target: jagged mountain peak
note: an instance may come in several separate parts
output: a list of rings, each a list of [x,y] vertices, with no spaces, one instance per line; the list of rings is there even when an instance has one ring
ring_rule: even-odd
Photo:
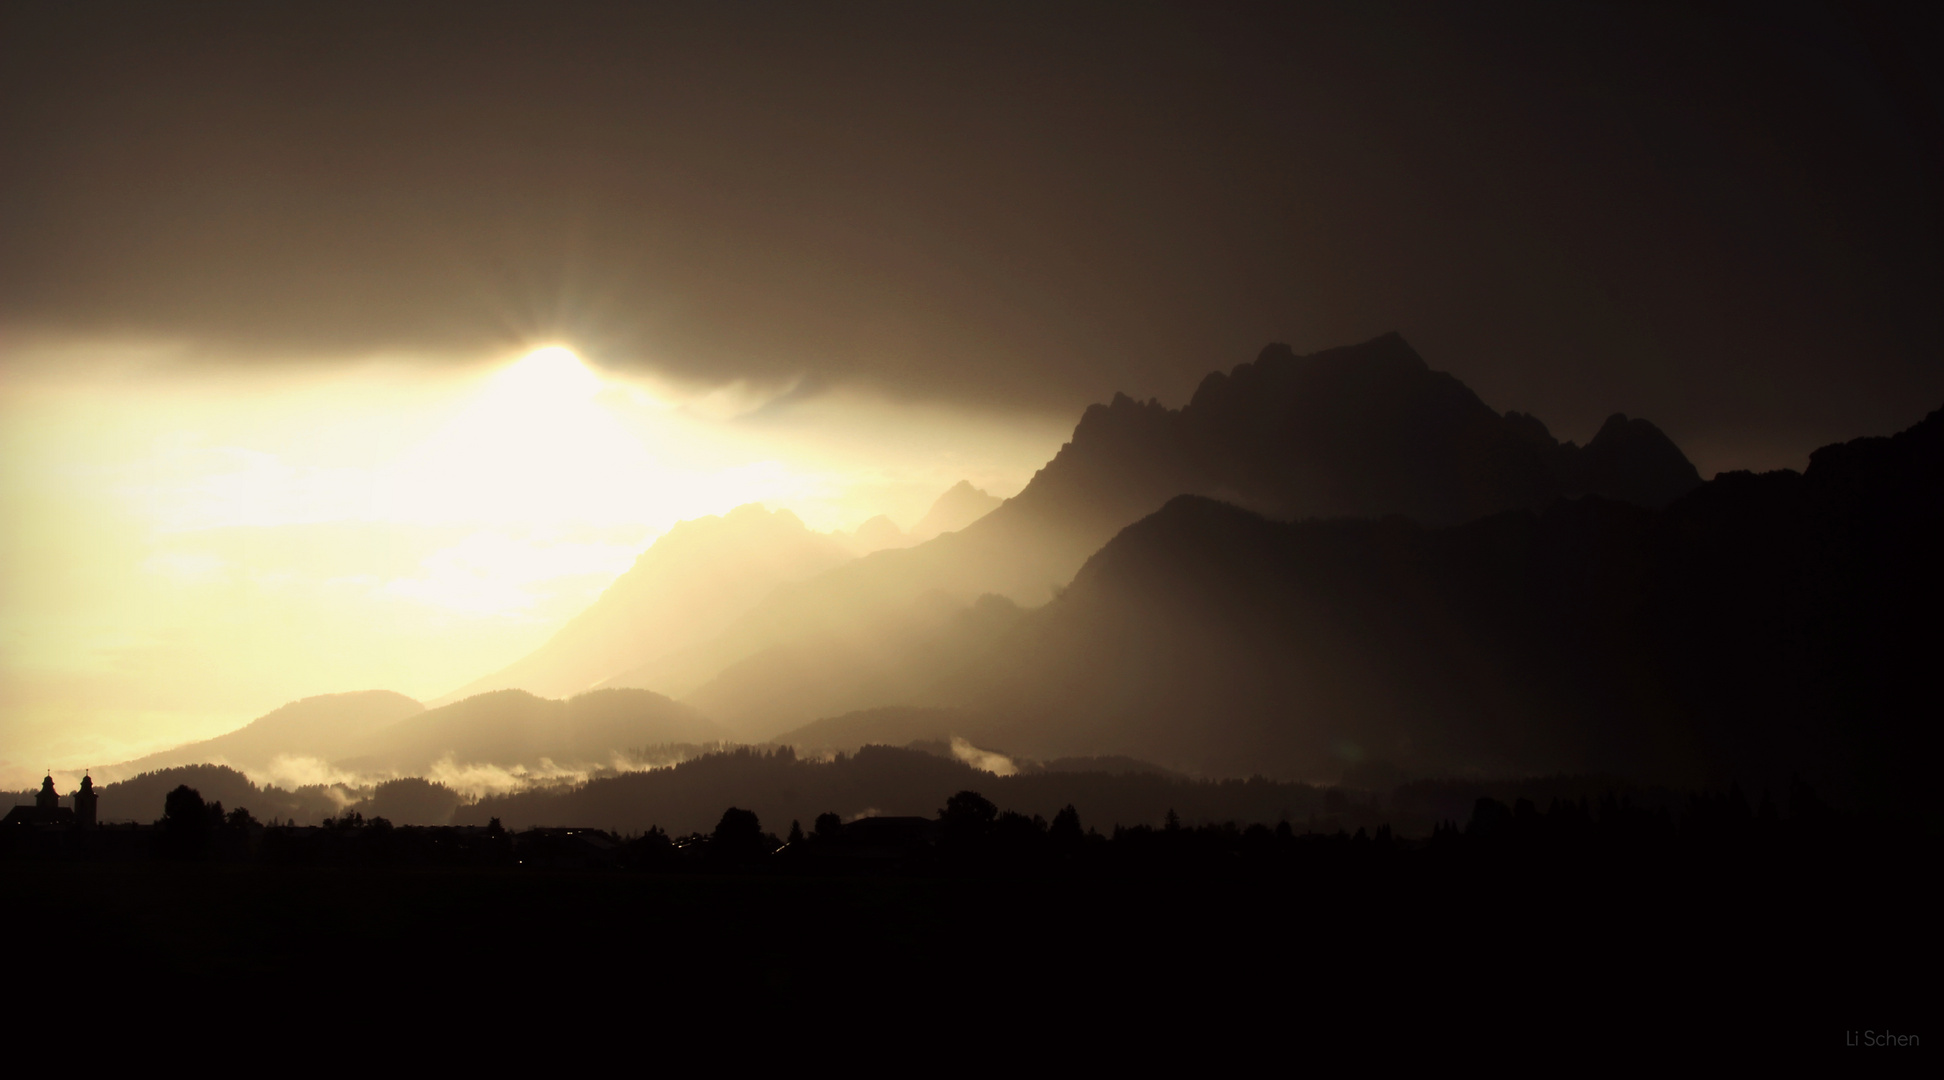
[[[1228,376],[1232,379],[1245,380],[1251,377],[1271,378],[1286,377],[1301,372],[1322,370],[1338,373],[1357,371],[1369,374],[1414,374],[1431,372],[1428,364],[1400,333],[1391,331],[1364,342],[1335,347],[1308,354],[1298,354],[1287,343],[1272,343],[1262,348],[1254,362],[1238,365]]]
[[[1018,500],[1027,508],[1058,501],[1080,505],[1074,512],[1125,515],[1131,506],[1150,512],[1174,493],[1212,494],[1282,519],[1399,514],[1430,524],[1452,524],[1513,507],[1534,507],[1556,497],[1593,493],[1649,506],[1663,505],[1701,480],[1673,442],[1647,421],[1616,417],[1586,450],[1555,439],[1540,419],[1518,413],[1499,414],[1451,374],[1433,370],[1400,334],[1390,333],[1359,344],[1299,356],[1288,345],[1270,344],[1253,361],[1206,376],[1187,405],[1178,410],[1120,395],[1087,409],[1070,442]]]
[[[1169,424],[1178,411],[1168,408],[1153,398],[1143,402],[1116,391],[1107,403],[1096,403],[1087,407],[1076,427],[1072,441],[1078,442],[1084,439],[1119,438],[1147,429],[1158,430]]]
[[[912,538],[921,542],[946,533],[955,532],[970,525],[1000,505],[1003,500],[976,487],[966,480],[961,480],[940,496],[910,532]]]
[[[1649,421],[1614,413],[1575,458],[1567,475],[1571,486],[1648,507],[1661,507],[1700,485],[1701,479],[1696,469],[1671,439]]]

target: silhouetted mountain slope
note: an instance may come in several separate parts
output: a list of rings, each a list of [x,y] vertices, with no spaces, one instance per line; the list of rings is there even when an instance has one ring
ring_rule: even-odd
[[[843,640],[874,634],[873,628],[900,620],[920,598],[935,593],[963,605],[988,592],[1024,603],[1042,603],[1113,531],[1094,525],[1075,526],[1027,513],[1007,514],[1008,502],[967,527],[910,548],[881,550],[803,581],[781,584],[721,635],[695,649],[674,653],[624,671],[605,682],[603,686],[642,687],[683,699],[738,662],[778,646],[824,638]],[[739,730],[741,737],[763,740],[782,727]],[[784,723],[791,727],[816,715],[813,711]]]
[[[436,763],[449,758],[458,765],[537,766],[545,759],[565,768],[589,764],[609,765],[625,750],[664,743],[707,743],[721,740],[721,728],[688,707],[651,692],[636,690],[600,690],[564,701],[539,698],[518,689],[489,692],[418,714],[366,739],[360,754],[340,761],[347,767],[374,773],[426,775]]]
[[[1651,515],[1638,508],[1597,500],[1561,504],[1541,515],[1519,510],[1449,530],[1431,530],[1404,520],[1279,523],[1227,504],[1189,495],[1122,533],[1084,568],[1070,589],[946,691],[952,699],[1011,728],[978,733],[992,745],[1041,757],[1087,753],[1126,753],[1206,774],[1330,778],[1364,758],[1384,758],[1414,770],[1525,774],[1578,767],[1598,750],[1596,725],[1556,723],[1560,710],[1579,705],[1581,685],[1615,686],[1603,667],[1628,655],[1579,614],[1626,607],[1629,577],[1581,576],[1580,567],[1602,563],[1606,546],[1637,546]]]
[[[654,543],[593,605],[565,625],[545,646],[505,669],[476,681],[434,702],[442,705],[490,690],[516,688],[545,697],[567,697],[588,689],[619,672],[711,640],[781,583],[802,580],[853,558],[844,542],[810,530],[788,510],[772,511],[751,503],[725,515],[681,522]]]
[[[1451,524],[1518,507],[1536,507],[1553,498],[1591,493],[1648,506],[1664,505],[1701,481],[1679,450],[1652,424],[1615,415],[1585,449],[1558,443],[1535,417],[1498,415],[1452,375],[1432,371],[1399,335],[1390,334],[1363,344],[1297,357],[1285,346],[1271,345],[1251,364],[1208,376],[1174,422],[1184,467],[1202,477],[1200,485],[1182,490],[1214,495],[1278,518],[1403,515],[1426,524]]]
[[[1935,674],[1944,649],[1944,433],[1944,409],[1895,437],[1858,439],[1816,450],[1805,473],[1725,474],[1669,509],[1654,537],[1655,625],[1669,674],[1713,758],[1747,772],[1775,773],[1813,760],[1828,774],[1845,778],[1859,800],[1904,798],[1924,789],[1936,758],[1935,718],[1944,714],[1944,687]]]
[[[1093,755],[1058,758],[1041,763],[1034,763],[1031,768],[1022,769],[1022,773],[1104,773],[1114,775],[1144,775],[1183,781],[1191,779],[1183,774],[1146,761],[1121,755]]]
[[[908,535],[919,542],[964,528],[999,506],[1003,500],[971,485],[968,481],[962,480],[940,496],[920,521],[912,527]]]
[[[631,669],[605,685],[646,687],[683,698],[736,663],[789,643],[854,637],[891,620],[918,597],[935,591],[964,602],[991,592],[1030,606],[1043,603],[1113,534],[1183,493],[1213,494],[1286,518],[1344,514],[1404,514],[1435,522],[1460,521],[1591,489],[1662,502],[1699,481],[1685,457],[1650,424],[1615,417],[1586,450],[1556,441],[1532,417],[1497,415],[1449,374],[1434,372],[1395,334],[1358,345],[1296,358],[1285,346],[1270,346],[1256,362],[1210,377],[1181,411],[1118,396],[1085,412],[1071,439],[1020,494],[962,529],[909,549],[881,551],[803,582],[780,587],[721,636],[698,649]],[[736,728],[743,737],[763,740],[782,728],[754,722]],[[788,721],[799,723],[819,714],[809,710]]]
[[[811,753],[830,750],[855,751],[866,745],[904,746],[915,741],[947,741],[955,735],[964,735],[976,722],[961,710],[904,706],[885,706],[824,717],[776,736],[775,743]]]
[[[126,776],[176,766],[215,762],[251,770],[265,770],[277,757],[313,758],[328,761],[360,753],[376,733],[425,709],[419,702],[390,691],[367,691],[317,696],[287,704],[226,735],[181,746],[103,770],[105,775]]]
[[[999,506],[1003,500],[974,487],[968,481],[961,481],[936,499],[924,517],[908,532],[901,530],[888,516],[878,515],[862,523],[854,532],[833,534],[855,554],[862,555],[883,549],[907,547],[962,528]]]
[[[1700,484],[1700,476],[1685,456],[1654,424],[1614,413],[1581,451],[1560,455],[1560,494],[1592,493],[1646,507],[1661,508]],[[1561,449],[1570,451],[1570,442]]]
[[[587,610],[568,623],[547,645],[512,665],[433,702],[444,705],[491,689],[519,688],[547,697],[566,697],[595,686],[657,689],[678,695],[691,691],[725,667],[771,643],[758,632],[753,646],[748,631],[725,647],[712,641],[777,588],[851,561],[856,555],[905,548],[923,537],[904,534],[886,517],[871,518],[852,534],[827,535],[809,531],[789,510],[770,512],[752,503],[724,515],[680,523],[657,542]],[[975,519],[999,501],[962,482],[939,497],[921,525],[930,530],[958,527]],[[897,614],[867,601],[856,618],[873,625]],[[896,589],[894,606],[914,599],[919,593]]]
[[[914,541],[897,526],[888,516],[878,515],[865,521],[851,534],[834,534],[853,554],[860,555],[883,549],[908,546]]]
[[[982,744],[1035,755],[1121,752],[1210,772],[1322,777],[1375,757],[1414,771],[1510,774],[1600,770],[1686,782],[1732,779],[1777,784],[1797,770],[1856,801],[1907,799],[1930,761],[1928,723],[1943,703],[1931,668],[1944,640],[1937,553],[1944,538],[1944,413],[1892,439],[1865,439],[1817,451],[1807,473],[1723,474],[1658,513],[1594,497],[1433,530],[1400,519],[1280,523],[1206,498],[1184,497],[1123,532],[1087,563],[1065,595],[1032,617],[941,695],[994,720]]]
[[[1007,598],[988,593],[969,606],[935,590],[904,606],[869,609],[868,617],[832,623],[828,631],[783,641],[735,663],[682,699],[732,732],[774,732],[803,724],[813,718],[834,716],[885,703],[916,701],[948,674],[988,648],[1024,616],[1020,608]]]
[[[962,709],[895,706],[862,710],[823,718],[775,737],[774,745],[791,747],[803,753],[855,752],[866,746],[896,746],[930,753],[1001,773],[1064,772],[1144,773],[1187,780],[1187,776],[1156,764],[1123,755],[1088,755],[1063,757],[1045,761],[976,744],[971,737],[1006,736],[1007,725]],[[997,758],[1007,767],[992,770]]]
[[[974,789],[1007,809],[1051,819],[1067,803],[1079,806],[1083,824],[1108,832],[1115,825],[1160,824],[1171,808],[1186,822],[1303,820],[1325,809],[1324,793],[1307,785],[1263,781],[1182,781],[1136,771],[1035,772],[1001,777],[920,751],[871,746],[828,762],[803,759],[787,750],[772,752],[743,749],[689,760],[670,768],[598,779],[571,789],[522,792],[461,807],[454,819],[456,824],[482,824],[496,816],[509,828],[536,826],[590,826],[637,833],[656,825],[676,835],[712,829],[729,805],[755,811],[763,828],[782,835],[794,819],[808,829],[818,814],[830,812],[849,819],[862,815],[935,817],[950,795]]]

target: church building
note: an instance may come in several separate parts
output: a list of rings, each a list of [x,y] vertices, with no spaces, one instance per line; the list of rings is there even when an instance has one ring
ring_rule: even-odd
[[[30,825],[49,826],[91,827],[96,825],[98,797],[90,776],[85,774],[78,789],[72,795],[72,808],[60,806],[61,797],[56,790],[51,775],[46,776],[32,806],[15,805],[0,824],[8,827]]]

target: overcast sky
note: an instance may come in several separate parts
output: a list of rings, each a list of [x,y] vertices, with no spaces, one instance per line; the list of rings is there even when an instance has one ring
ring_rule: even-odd
[[[1658,420],[1707,465],[1795,463],[1815,442],[1904,427],[1943,402],[1936,23],[1870,5],[1423,5],[453,5],[8,5],[0,31],[0,326],[15,342],[65,337],[194,343],[196,355],[237,363],[332,362],[380,352],[464,358],[534,340],[565,340],[593,362],[715,383],[738,378],[867,384],[893,396],[1069,414],[1118,390],[1180,404],[1203,373],[1247,359],[1272,339],[1306,351],[1398,330],[1499,408],[1532,411],[1579,440],[1616,409]]]

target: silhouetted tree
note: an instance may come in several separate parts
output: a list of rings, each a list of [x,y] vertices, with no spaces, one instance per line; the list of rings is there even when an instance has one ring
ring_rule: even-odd
[[[677,859],[676,849],[665,831],[658,826],[652,826],[647,832],[628,843],[625,849],[626,861],[636,869],[647,870],[659,870],[672,866]]]
[[[793,819],[786,843],[793,844],[799,844],[803,842],[805,838],[798,820]]]
[[[711,835],[711,854],[719,858],[741,859],[762,855],[768,850],[758,816],[752,811],[730,806],[724,813]]]
[[[364,827],[366,822],[362,814],[353,810],[349,810],[336,817],[326,818],[322,823],[324,828],[342,831],[354,831]]]
[[[1077,810],[1072,804],[1068,804],[1056,814],[1049,828],[1049,838],[1057,845],[1064,847],[1080,844],[1085,839]]]
[[[165,843],[171,856],[178,858],[198,858],[204,853],[211,829],[210,808],[206,806],[199,791],[186,785],[180,785],[165,796],[164,815],[161,823]]]
[[[513,841],[511,836],[502,824],[498,817],[491,817],[485,831],[485,845],[488,859],[497,862],[504,862],[513,860]]]
[[[976,792],[965,789],[948,798],[946,805],[938,814],[942,846],[962,853],[983,846],[989,837],[998,815],[998,806]]]
[[[165,798],[163,824],[170,829],[182,829],[190,822],[201,823],[206,821],[206,807],[199,791],[186,785],[181,785],[169,792]]]
[[[944,808],[939,811],[938,820],[949,828],[957,828],[981,832],[995,821],[998,815],[998,807],[976,791],[964,790],[949,797]]]
[[[834,840],[842,830],[842,820],[836,813],[826,812],[816,818],[814,824],[814,835],[821,840]]]

